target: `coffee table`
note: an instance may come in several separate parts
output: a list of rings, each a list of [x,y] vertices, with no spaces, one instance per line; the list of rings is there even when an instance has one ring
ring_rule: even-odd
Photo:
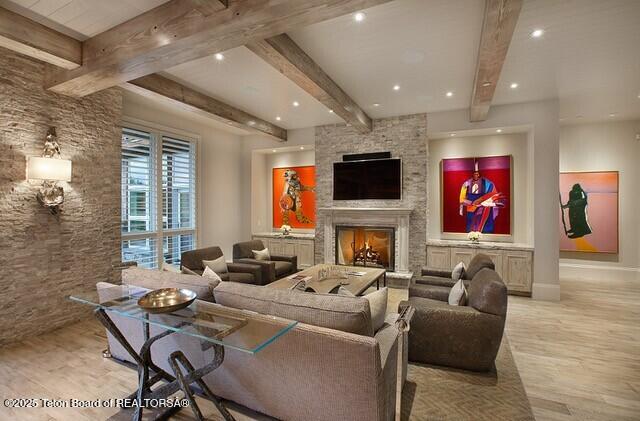
[[[343,287],[355,295],[360,295],[375,283],[378,290],[382,279],[383,285],[386,286],[386,269],[358,266],[345,266],[339,265],[338,267],[347,272],[347,278]],[[338,265],[322,264],[318,264],[296,273],[295,276],[310,276],[312,281],[317,280],[319,271],[332,267],[336,267]],[[269,284],[265,287],[280,289],[290,289],[298,282],[289,277],[285,277]],[[356,273],[362,274],[358,276],[354,275]]]
[[[137,304],[138,300],[150,290],[133,286],[119,285],[92,292],[70,295],[70,300],[93,307],[95,316],[131,356],[138,366],[138,389],[126,398],[136,402],[133,420],[141,420],[145,402],[163,400],[182,389],[197,420],[204,419],[196,403],[191,383],[196,383],[206,397],[213,402],[226,421],[235,420],[202,379],[206,375],[221,365],[225,354],[224,349],[228,348],[251,354],[256,354],[293,328],[298,322],[256,317],[254,313],[242,310],[231,309],[212,303],[195,301],[189,307],[168,313],[150,314]],[[194,367],[180,350],[171,353],[168,363],[174,373],[169,373],[158,366],[152,359],[151,348],[156,341],[172,334],[181,334],[196,338],[213,350],[214,355],[211,362],[202,367]],[[140,321],[144,337],[144,343],[139,351],[135,350],[117,326],[112,316],[122,316]],[[158,417],[164,420],[182,408],[174,405]],[[150,333],[150,325],[154,325],[154,333],[160,328],[161,332],[151,337]],[[158,383],[156,389],[151,387]]]

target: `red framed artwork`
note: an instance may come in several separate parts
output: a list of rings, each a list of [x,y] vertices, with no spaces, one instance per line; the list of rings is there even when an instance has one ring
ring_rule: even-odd
[[[511,218],[512,156],[493,156],[491,157],[478,157],[443,159],[441,163],[442,221],[442,233],[452,233],[461,234],[475,231],[491,235],[511,235]]]
[[[292,228],[312,229],[315,228],[316,217],[315,210],[316,201],[315,190],[315,166],[299,166],[293,167],[273,168],[273,187],[272,191],[273,197],[272,201],[273,215],[273,227],[278,229],[283,225],[288,225]]]

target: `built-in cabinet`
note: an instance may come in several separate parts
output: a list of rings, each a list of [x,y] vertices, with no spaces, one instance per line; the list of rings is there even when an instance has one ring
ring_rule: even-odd
[[[293,234],[290,236],[284,237],[278,234],[253,234],[252,239],[261,239],[272,254],[276,254],[297,255],[298,269],[304,269],[314,265],[314,257],[315,253],[314,242],[314,236],[307,234]]]
[[[475,244],[456,241],[438,240],[440,241],[428,241],[427,246],[427,267],[431,269],[451,270],[458,262],[464,262],[466,266],[477,253],[483,253],[490,257],[494,263],[497,271],[505,283],[510,293],[520,295],[531,295],[533,276],[533,249],[529,246],[506,243],[486,243]]]

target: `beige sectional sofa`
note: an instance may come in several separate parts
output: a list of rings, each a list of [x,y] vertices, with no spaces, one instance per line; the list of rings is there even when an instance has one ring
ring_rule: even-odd
[[[200,300],[197,305],[222,305],[229,308],[255,311],[258,317],[294,319],[300,321],[293,329],[255,355],[226,348],[224,363],[204,379],[216,395],[278,419],[311,421],[316,420],[390,420],[394,418],[396,400],[398,333],[391,316],[377,332],[373,332],[368,300],[356,297],[303,293],[224,281],[214,289],[216,304]],[[158,341],[152,348],[153,359],[162,368],[168,370],[167,358],[173,350],[181,349],[196,367],[203,365],[212,358],[211,348],[197,339],[185,335],[173,334]],[[141,323],[134,319],[113,315],[113,319],[135,349],[139,349],[144,341]],[[123,282],[148,288],[156,288],[153,275],[141,281],[140,273],[123,271]],[[132,362],[131,356],[109,335],[109,344],[112,355],[117,359]],[[180,283],[203,281],[192,277],[180,279]],[[98,292],[112,284],[98,283]],[[159,328],[151,326],[151,334],[160,332]],[[167,286],[166,274],[161,286]]]

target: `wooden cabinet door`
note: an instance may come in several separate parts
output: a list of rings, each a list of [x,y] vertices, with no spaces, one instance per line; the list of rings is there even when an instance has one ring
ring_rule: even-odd
[[[296,255],[297,253],[298,243],[296,240],[288,239],[284,239],[286,240],[282,240],[282,249],[281,254],[288,255]]]
[[[272,238],[267,240],[268,247],[270,251],[270,253],[276,255],[281,254],[283,253],[283,249],[282,240],[280,239],[276,239]]]
[[[486,255],[494,262],[496,272],[504,279],[503,272],[504,274],[503,267],[503,263],[504,251],[500,250],[492,250],[485,249],[477,251]]]
[[[303,269],[314,265],[314,244],[313,240],[299,240],[297,247],[297,253],[298,268]]]
[[[475,249],[467,248],[451,248],[450,267],[447,269],[452,269],[460,262],[462,262],[468,267],[471,260],[476,253]]]
[[[532,256],[531,252],[525,251],[517,251],[505,250],[504,252],[503,279],[509,290],[526,293],[531,293],[532,277]]]
[[[448,270],[451,268],[450,255],[450,249],[447,247],[427,246],[427,267],[431,269],[442,270]]]

